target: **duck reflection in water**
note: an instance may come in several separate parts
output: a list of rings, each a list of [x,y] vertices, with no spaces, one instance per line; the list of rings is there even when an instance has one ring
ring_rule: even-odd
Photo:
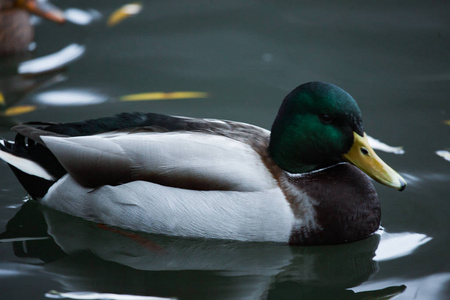
[[[363,283],[378,271],[378,262],[373,259],[381,237],[376,235],[364,240],[345,245],[311,247],[291,246],[275,243],[260,243],[180,238],[131,232],[87,221],[56,211],[30,200],[23,205],[21,209],[8,223],[5,231],[0,236],[1,242],[11,242],[16,256],[38,259],[45,262],[42,269],[36,270],[37,273],[49,273],[69,291],[92,291],[174,297],[185,299],[239,299],[243,298],[268,299],[308,299],[313,298],[334,299],[389,299],[403,292],[406,286],[391,286],[383,289],[356,293],[349,289]]]

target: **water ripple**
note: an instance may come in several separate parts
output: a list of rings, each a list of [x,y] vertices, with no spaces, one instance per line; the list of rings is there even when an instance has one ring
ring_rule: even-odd
[[[105,102],[107,99],[107,97],[95,91],[88,89],[69,89],[48,91],[37,95],[36,98],[37,101],[42,104],[54,106],[80,106],[98,104]]]
[[[101,13],[93,9],[86,11],[80,9],[74,8],[69,8],[64,11],[64,15],[66,19],[70,22],[75,24],[84,26],[88,25],[94,21],[101,18]]]
[[[448,161],[450,161],[450,152],[446,150],[438,150],[440,151],[436,151],[436,154],[441,157]]]
[[[375,254],[374,260],[379,261],[383,261],[390,260],[408,255],[412,253],[420,246],[433,239],[424,234],[414,233],[404,232],[406,233],[388,233],[384,231],[380,231],[381,240]]]
[[[45,294],[46,298],[58,299],[68,299],[91,300],[106,300],[104,299],[113,300],[149,300],[170,299],[177,299],[175,298],[167,298],[148,296],[128,295],[120,294],[106,293],[84,292],[69,292],[63,293],[55,291],[51,291]]]
[[[379,140],[369,136],[367,136],[370,145],[375,149],[389,153],[398,154],[404,154],[405,152],[401,146],[391,146],[384,143]]]
[[[85,51],[85,46],[79,45],[74,43],[70,45],[55,53],[49,55],[26,61],[20,64],[18,68],[18,74],[35,74],[53,71],[61,68],[81,57]]]

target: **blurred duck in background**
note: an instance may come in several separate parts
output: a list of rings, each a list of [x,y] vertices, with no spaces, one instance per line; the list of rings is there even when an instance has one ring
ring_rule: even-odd
[[[4,56],[27,51],[34,37],[34,30],[33,25],[30,21],[30,13],[34,14],[57,23],[65,23],[64,13],[49,3],[44,1],[28,0],[0,0],[0,56]]]

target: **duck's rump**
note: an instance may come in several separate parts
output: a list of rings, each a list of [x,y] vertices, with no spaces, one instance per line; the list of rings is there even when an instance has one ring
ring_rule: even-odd
[[[53,124],[45,123],[29,123],[20,125],[13,128],[17,135],[14,143],[4,141],[0,146],[0,157],[9,163],[18,178],[29,194],[35,198],[43,197],[51,185],[68,172],[82,187],[95,188],[104,185],[116,185],[138,180],[142,180],[184,189],[254,191],[273,187],[275,181],[262,162],[269,139],[269,132],[259,127],[237,122],[176,117],[147,113],[124,113],[116,116],[74,123]]]

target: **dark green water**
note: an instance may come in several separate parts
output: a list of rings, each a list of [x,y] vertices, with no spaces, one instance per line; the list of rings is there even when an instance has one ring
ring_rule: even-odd
[[[108,15],[125,3],[120,1],[60,1],[56,4],[63,9],[78,8],[94,20],[84,25],[70,23],[60,26],[41,21],[36,27],[36,50],[29,55],[0,59],[0,89],[6,100],[3,110],[16,105],[33,105],[38,108],[30,113],[0,118],[1,137],[13,137],[8,128],[15,123],[34,120],[62,122],[105,116],[124,111],[145,111],[169,114],[238,120],[270,128],[281,101],[288,92],[301,83],[317,80],[335,83],[351,93],[358,102],[363,113],[366,133],[390,145],[403,147],[405,153],[400,155],[377,151],[382,158],[407,179],[410,186],[402,193],[376,184],[382,205],[384,233],[356,243],[323,247],[290,247],[285,245],[178,239],[112,230],[43,208],[33,202],[24,203],[26,194],[6,165],[0,163],[0,228],[12,238],[37,237],[42,239],[11,240],[0,243],[0,299],[44,299],[49,289],[64,292],[88,291],[194,299],[387,299],[388,295],[397,295],[395,299],[450,299],[450,217],[450,162],[435,153],[450,148],[450,126],[442,123],[450,118],[450,3],[443,1],[249,1],[225,1],[213,3],[209,1],[143,1],[142,12],[112,27],[105,26]],[[81,56],[57,72],[30,76],[18,75],[17,68],[20,62],[54,53],[71,45]],[[124,94],[158,92],[199,91],[209,93],[208,98],[128,102],[119,101]]]

